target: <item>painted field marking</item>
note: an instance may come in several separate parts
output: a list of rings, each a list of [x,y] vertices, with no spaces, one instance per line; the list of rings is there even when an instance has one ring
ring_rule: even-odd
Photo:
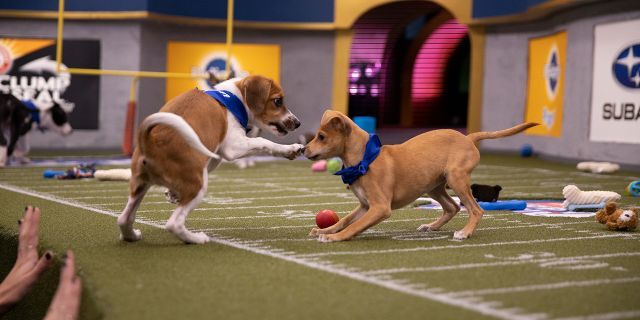
[[[515,241],[472,244],[451,245],[426,247],[420,247],[397,249],[373,250],[349,251],[340,251],[306,254],[300,255],[303,257],[318,257],[329,256],[352,255],[361,255],[378,254],[410,252],[427,251],[457,248],[468,248],[479,247],[498,246],[522,244],[542,243],[567,241],[588,240],[606,238],[620,238],[629,237],[628,235],[622,234],[605,234],[605,235],[585,237],[571,237],[547,239],[529,240]]]
[[[574,287],[579,287],[594,286],[616,284],[624,284],[636,282],[640,282],[640,277],[627,277],[623,278],[606,279],[608,278],[579,281],[569,281],[553,283],[531,285],[525,286],[506,287],[500,288],[493,288],[478,290],[472,290],[452,292],[446,294],[451,297],[463,297],[496,294],[502,294],[533,291],[558,289]]]
[[[477,299],[451,298],[445,294],[415,287],[406,283],[364,275],[364,274],[345,269],[340,266],[334,266],[326,262],[318,262],[298,256],[292,256],[283,252],[271,251],[267,248],[248,246],[238,242],[217,237],[211,237],[211,241],[220,244],[290,262],[332,274],[339,275],[354,280],[386,288],[391,290],[461,308],[485,315],[503,319],[528,320],[546,317],[546,314],[524,314],[516,309],[499,309],[496,302],[482,302]],[[91,207],[80,203],[70,201],[53,196],[0,183],[0,188],[10,191],[58,203],[117,218],[118,213]],[[136,220],[136,222],[162,229],[164,226],[153,222]]]
[[[346,201],[344,202],[327,202],[317,203],[295,204],[278,205],[262,206],[249,206],[227,207],[202,207],[194,209],[194,211],[220,211],[229,210],[250,209],[273,208],[297,207],[302,206],[321,206],[334,205],[351,204],[355,204],[358,202],[350,201]],[[163,209],[161,210],[138,210],[137,212],[141,213],[156,212],[172,212],[174,209]]]
[[[640,318],[640,310],[630,310],[626,311],[623,311],[607,313],[596,314],[576,317],[570,317],[556,318],[556,320],[608,320],[627,319],[636,318],[634,319]]]
[[[513,266],[527,264],[531,264],[560,261],[571,261],[591,259],[600,259],[622,257],[627,257],[640,256],[640,252],[623,252],[619,253],[577,256],[559,257],[536,259],[526,259],[514,261],[502,261],[482,263],[475,263],[452,265],[445,265],[428,267],[406,268],[400,268],[380,269],[362,272],[365,274],[373,275],[392,274],[402,273],[421,272],[444,271],[465,269],[484,268],[492,267]]]

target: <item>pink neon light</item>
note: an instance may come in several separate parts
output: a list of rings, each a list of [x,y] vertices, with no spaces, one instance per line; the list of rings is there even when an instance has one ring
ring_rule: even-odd
[[[452,19],[439,26],[424,42],[416,58],[413,70],[412,85],[412,100],[415,108],[421,108],[428,107],[428,102],[441,96],[443,91],[443,85],[446,63],[450,56],[467,34],[467,27]]]

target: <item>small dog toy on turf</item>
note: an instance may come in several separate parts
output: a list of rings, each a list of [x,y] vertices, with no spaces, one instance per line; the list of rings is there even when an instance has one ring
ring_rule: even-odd
[[[342,160],[341,162],[340,158],[332,158],[327,161],[327,171],[332,174],[336,173],[338,171],[342,168]]]
[[[612,173],[617,171],[621,168],[618,164],[607,162],[581,162],[576,165],[578,170],[584,171],[588,171],[594,173]]]
[[[638,214],[640,214],[640,210],[636,208],[620,209],[615,202],[612,201],[607,203],[604,209],[599,210],[596,214],[596,220],[600,223],[605,224],[609,230],[618,231],[630,231],[636,229],[638,222]]]
[[[592,204],[594,205],[611,201],[617,201],[621,199],[621,195],[615,192],[609,191],[581,191],[577,186],[573,185],[568,185],[563,188],[563,196],[567,199],[563,202],[563,206],[567,208],[571,205],[583,205]]]
[[[131,169],[109,169],[107,170],[97,170],[94,172],[94,176],[97,180],[102,181],[129,181],[131,174]]]
[[[316,223],[318,227],[322,229],[327,228],[334,225],[335,224],[339,221],[339,217],[333,210],[327,209],[323,209],[316,214]]]
[[[81,163],[68,170],[65,175],[56,176],[57,179],[74,179],[89,178],[93,178],[96,170],[95,167],[95,163],[86,164],[88,163]]]
[[[499,197],[499,193],[502,189],[501,185],[490,186],[488,185],[472,184],[471,187],[473,197],[479,201],[486,202],[496,202]]]
[[[48,179],[55,178],[58,176],[62,176],[66,175],[66,171],[56,170],[48,169],[43,172],[43,177]]]
[[[525,144],[521,147],[520,152],[520,156],[523,157],[531,157],[533,154],[534,153],[532,145],[528,144]]]
[[[503,201],[489,202],[483,202],[481,201],[477,204],[484,210],[523,210],[527,207],[526,201],[520,200],[507,200]]]
[[[327,169],[327,160],[321,160],[314,162],[311,166],[312,173],[313,172],[325,172]]]
[[[626,188],[627,193],[632,196],[636,197],[640,197],[640,180],[635,180],[637,181],[632,181]]]

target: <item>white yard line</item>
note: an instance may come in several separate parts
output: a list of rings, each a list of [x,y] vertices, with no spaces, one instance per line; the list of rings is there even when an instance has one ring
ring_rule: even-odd
[[[358,202],[350,201],[343,202],[328,202],[316,203],[294,204],[279,205],[263,206],[248,206],[226,207],[202,207],[194,209],[194,211],[222,211],[227,210],[250,209],[275,208],[286,208],[290,207],[311,206],[323,206],[336,205],[351,204],[355,204]],[[174,209],[163,210],[138,210],[137,212],[141,213],[158,212],[172,212]]]
[[[461,297],[476,296],[495,294],[506,294],[511,293],[558,289],[576,287],[580,287],[595,286],[617,284],[624,284],[636,282],[640,282],[640,277],[628,277],[624,278],[607,279],[607,278],[582,281],[571,281],[552,283],[510,287],[496,288],[477,290],[472,290],[453,292],[447,293],[448,296],[457,298]]]
[[[498,308],[495,302],[482,302],[477,299],[451,298],[445,294],[419,288],[406,283],[369,276],[326,263],[291,255],[278,251],[272,251],[267,248],[245,245],[236,241],[212,237],[212,242],[290,262],[307,267],[366,283],[378,286],[399,292],[456,307],[476,312],[485,315],[503,319],[529,320],[547,316],[543,314],[523,314],[519,310]],[[49,195],[36,192],[0,183],[0,188],[10,191],[70,206],[113,217],[117,217],[118,213],[95,208]],[[136,221],[143,224],[163,229],[162,225],[146,221]]]
[[[304,198],[321,197],[313,194],[305,194],[303,195],[276,196],[270,197],[262,197],[240,198],[228,198],[230,202],[239,202],[259,200],[268,200],[285,199],[300,198]],[[343,193],[334,193],[328,194],[322,196],[329,197],[336,197],[343,198],[347,197],[355,199],[355,197],[349,194]],[[158,205],[169,204],[169,201],[155,201],[151,202],[143,202],[142,205]],[[112,203],[103,203],[101,204],[91,204],[94,205],[100,206],[107,205],[112,205]],[[218,198],[214,197],[213,199],[214,201]],[[222,198],[223,201],[226,198]],[[204,202],[207,203],[206,199]]]
[[[557,318],[554,320],[607,320],[628,319],[633,318],[635,319],[640,318],[640,310],[631,310],[627,311],[622,311],[607,313],[589,315],[576,317],[571,317]]]
[[[318,257],[329,256],[352,255],[386,254],[391,253],[416,252],[458,248],[465,248],[482,247],[512,245],[525,244],[569,241],[586,240],[606,238],[613,238],[617,237],[621,238],[630,236],[628,235],[620,233],[618,234],[608,234],[596,236],[582,237],[572,237],[548,239],[526,240],[517,241],[471,244],[450,245],[442,246],[419,247],[399,249],[372,250],[350,251],[338,251],[319,253],[306,254],[300,255],[303,257]]]
[[[513,266],[519,265],[552,262],[573,261],[591,259],[600,259],[622,257],[640,256],[640,252],[623,252],[621,253],[604,254],[594,255],[573,256],[565,257],[556,257],[540,259],[531,259],[512,261],[499,261],[483,263],[476,263],[452,265],[445,265],[428,267],[406,268],[400,268],[380,269],[362,272],[369,275],[396,274],[400,273],[421,272],[446,271],[453,270],[494,267]]]

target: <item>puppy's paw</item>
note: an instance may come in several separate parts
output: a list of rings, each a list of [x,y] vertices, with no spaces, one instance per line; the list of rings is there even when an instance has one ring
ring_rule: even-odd
[[[141,235],[141,231],[138,229],[133,229],[132,231],[134,232],[126,234],[121,233],[120,236],[120,240],[122,241],[133,242],[141,240],[142,236]]]
[[[4,166],[7,165],[8,156],[7,158],[7,148],[3,146],[0,146],[0,167],[6,167]]]
[[[469,236],[469,235],[464,232],[463,230],[459,230],[454,233],[453,238],[455,240],[464,240],[470,237]]]
[[[305,148],[303,145],[299,144],[293,144],[288,146],[288,149],[284,156],[286,158],[290,160],[292,160],[303,154]]]
[[[165,196],[167,201],[173,204],[178,204],[179,202],[179,200],[177,194],[176,194],[171,191],[167,189],[165,192]]]
[[[337,239],[337,237],[333,234],[319,234],[317,240],[320,242],[327,243],[337,241],[341,241]]]
[[[189,240],[184,242],[195,244],[204,244],[210,242],[210,240],[211,240],[209,236],[203,232],[198,232],[200,233],[193,233]]]
[[[310,232],[309,231],[309,236],[314,237],[319,235],[320,234],[319,230],[321,229],[313,227],[315,228],[312,228]]]
[[[422,232],[438,231],[438,229],[431,226],[431,224],[421,224],[417,229],[417,231]]]

